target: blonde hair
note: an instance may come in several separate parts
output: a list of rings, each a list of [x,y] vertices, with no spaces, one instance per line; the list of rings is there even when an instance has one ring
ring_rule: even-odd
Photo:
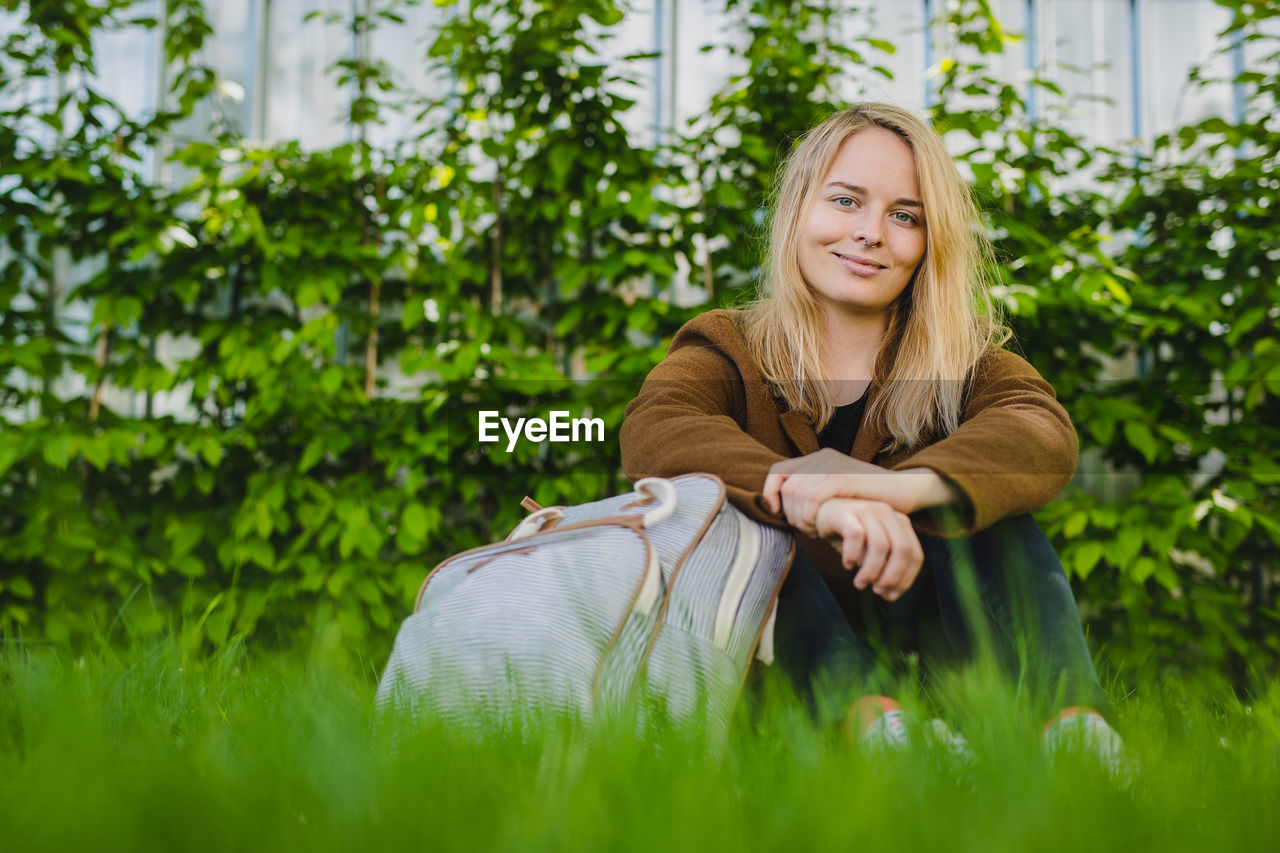
[[[890,449],[915,447],[953,431],[959,424],[966,380],[984,352],[1007,341],[1011,334],[1000,322],[986,285],[994,261],[990,245],[978,231],[978,213],[968,188],[937,133],[926,122],[900,107],[877,103],[862,103],[834,114],[810,130],[780,168],[771,203],[769,239],[757,300],[737,316],[749,349],[766,380],[792,409],[804,413],[821,431],[834,412],[826,372],[819,304],[799,268],[800,229],[822,181],[843,142],[858,131],[877,125],[901,137],[913,152],[926,228],[925,253],[910,283],[890,308],[888,325],[875,358],[874,377],[891,393],[878,393],[863,417],[878,424],[890,438]]]

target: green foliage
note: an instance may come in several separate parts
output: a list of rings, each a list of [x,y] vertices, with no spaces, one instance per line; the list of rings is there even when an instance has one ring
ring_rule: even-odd
[[[1022,348],[1055,385],[1080,429],[1084,460],[1078,484],[1042,513],[1078,590],[1093,637],[1121,668],[1223,668],[1239,684],[1273,673],[1280,654],[1280,616],[1275,597],[1280,465],[1275,432],[1280,350],[1275,339],[1280,228],[1268,209],[1276,202],[1275,155],[1280,138],[1270,110],[1279,84],[1274,37],[1262,33],[1280,14],[1273,6],[1233,4],[1237,13],[1222,40],[1229,45],[1242,38],[1268,45],[1267,71],[1245,71],[1230,81],[1242,87],[1247,110],[1237,123],[1217,116],[1157,139],[1154,151],[1093,149],[1046,117],[1034,120],[1026,114],[1027,92],[991,76],[985,63],[943,59],[934,123],[970,140],[962,160],[970,167],[1002,259],[1000,294]],[[984,59],[1008,40],[983,3],[973,3],[953,15],[958,43]],[[1053,92],[1057,88],[1037,74],[1025,85]],[[1082,187],[1071,178],[1082,170],[1095,178]],[[1194,73],[1190,86],[1210,83]]]
[[[4,405],[11,418],[0,463],[6,511],[0,531],[6,569],[0,601],[0,626],[66,640],[96,630],[164,631],[180,613],[191,617],[193,643],[251,637],[308,643],[325,656],[383,648],[427,568],[452,552],[488,541],[518,519],[524,490],[548,504],[582,500],[621,489],[614,445],[575,454],[480,454],[473,431],[474,405],[484,398],[511,417],[555,400],[576,415],[602,416],[615,434],[635,385],[589,376],[641,376],[657,356],[650,346],[617,346],[630,328],[653,334],[657,325],[637,322],[625,283],[675,271],[654,189],[665,178],[652,153],[632,146],[618,118],[629,102],[595,56],[585,19],[616,23],[622,13],[609,3],[578,12],[544,4],[499,26],[483,3],[442,29],[427,56],[453,73],[455,96],[423,104],[416,135],[380,149],[364,130],[406,105],[380,62],[343,61],[335,70],[338,83],[352,88],[353,143],[311,152],[292,142],[265,150],[243,144],[227,126],[172,153],[187,182],[173,189],[150,185],[139,167],[145,146],[210,95],[212,76],[185,64],[172,99],[178,108],[120,132],[92,133],[85,119],[52,140],[29,120],[62,116],[67,104],[18,108],[6,124],[8,184],[0,213],[10,238],[5,281]],[[200,13],[199,4],[170,4],[166,49],[179,65],[197,51],[208,27],[175,15]],[[181,414],[129,417],[103,404],[106,386],[190,403]],[[10,60],[57,54],[56,21],[45,34],[9,40]],[[358,33],[398,19],[392,2],[352,17],[308,24],[346,26]],[[92,304],[92,318],[77,338],[68,335],[67,306]],[[93,266],[80,282],[60,280],[58,253]],[[69,8],[68,19],[85,25],[79,61],[90,67],[93,26]],[[81,375],[84,393],[59,393],[54,386],[69,370]],[[68,96],[73,107],[105,100],[86,86]],[[645,296],[641,315],[663,317],[667,304]],[[587,382],[562,379],[576,365],[588,368]]]
[[[628,11],[616,1],[475,0],[446,19],[423,57],[448,94],[410,92],[375,58],[345,58],[331,74],[350,94],[351,142],[328,149],[252,145],[225,121],[182,143],[199,107],[218,98],[215,73],[197,61],[211,29],[197,0],[166,2],[163,44],[173,90],[153,116],[128,116],[93,86],[95,35],[116,28],[158,29],[131,1],[7,2],[1,8],[26,20],[3,43],[0,218],[0,631],[61,640],[178,630],[191,649],[243,639],[305,645],[320,657],[380,658],[425,571],[445,556],[500,535],[518,520],[523,493],[545,504],[585,501],[622,488],[615,443],[561,451],[477,447],[473,417],[483,407],[517,418],[558,408],[603,419],[615,437],[624,407],[678,325],[706,305],[740,302],[760,271],[763,211],[780,156],[857,82],[885,75],[886,41],[833,39],[836,17],[868,13],[786,0],[727,0],[737,72],[691,125],[652,142],[626,129],[647,56],[607,66],[601,51]],[[1275,334],[1280,234],[1275,220],[1277,58],[1264,26],[1278,14],[1267,5],[1220,0],[1234,15],[1227,35],[1273,54],[1236,78],[1248,105],[1242,118],[1213,117],[1160,138],[1152,151],[1097,149],[1026,105],[1060,93],[1048,73],[1010,82],[992,72],[995,57],[1019,42],[980,0],[947,5],[931,115],[971,175],[1000,255],[996,293],[1027,356],[1054,382],[1080,428],[1084,458],[1078,483],[1041,514],[1075,582],[1092,637],[1127,678],[1147,668],[1224,669],[1239,686],[1274,673],[1280,657],[1276,585],[1280,356]],[[409,0],[381,0],[354,14],[314,15],[303,27],[339,26],[357,36],[400,23]],[[167,158],[180,181],[157,184],[150,158]],[[387,126],[410,130],[384,143]]]

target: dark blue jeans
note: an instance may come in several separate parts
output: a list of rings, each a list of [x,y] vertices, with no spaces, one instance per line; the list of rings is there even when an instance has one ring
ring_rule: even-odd
[[[806,698],[820,719],[838,716],[860,695],[892,692],[892,661],[906,651],[918,653],[925,672],[984,658],[993,660],[1007,677],[1026,687],[1037,710],[1045,717],[1068,705],[1086,705],[1107,714],[1110,706],[1097,678],[1065,572],[1049,541],[1028,514],[1005,519],[970,537],[949,539],[920,535],[925,561],[912,589],[891,604],[867,591],[843,596],[843,609],[811,561],[800,550],[780,593],[775,628],[775,660],[798,694]],[[828,580],[852,586],[853,572]]]

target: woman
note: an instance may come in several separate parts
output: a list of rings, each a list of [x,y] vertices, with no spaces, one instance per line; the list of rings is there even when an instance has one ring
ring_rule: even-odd
[[[1006,670],[1028,676],[1057,740],[1067,730],[1119,744],[1099,713],[1108,705],[1093,668],[1062,566],[1028,513],[1048,502],[1073,475],[1077,450],[1076,433],[1052,389],[1026,361],[1001,347],[1010,333],[996,322],[983,278],[991,260],[969,192],[936,132],[913,114],[886,104],[865,103],[835,114],[810,131],[782,169],[774,200],[767,260],[758,301],[745,311],[709,311],[682,328],[628,410],[621,435],[624,470],[631,479],[705,471],[721,476],[735,506],[760,521],[794,528],[801,548],[779,598],[775,642],[779,663],[822,716],[836,710],[865,742],[900,743],[907,737],[901,710],[884,692],[888,682],[872,649],[916,649],[928,665],[992,652]]]

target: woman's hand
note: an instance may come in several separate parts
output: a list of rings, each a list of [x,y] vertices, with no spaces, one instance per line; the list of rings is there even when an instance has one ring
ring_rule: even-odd
[[[854,459],[833,449],[824,449],[817,452],[776,463],[771,467],[764,484],[763,495],[771,511],[783,513],[793,527],[811,536],[817,533],[816,517],[820,507],[834,497],[855,498],[882,502],[901,513],[908,514],[930,506],[963,503],[964,497],[933,470],[925,468],[894,471]]]
[[[894,601],[908,590],[918,575],[923,561],[923,549],[908,517],[883,502],[857,499],[835,498],[825,501],[816,513],[817,533],[840,552],[844,568],[857,571],[852,584],[860,590],[870,587],[874,593],[888,601]]]

